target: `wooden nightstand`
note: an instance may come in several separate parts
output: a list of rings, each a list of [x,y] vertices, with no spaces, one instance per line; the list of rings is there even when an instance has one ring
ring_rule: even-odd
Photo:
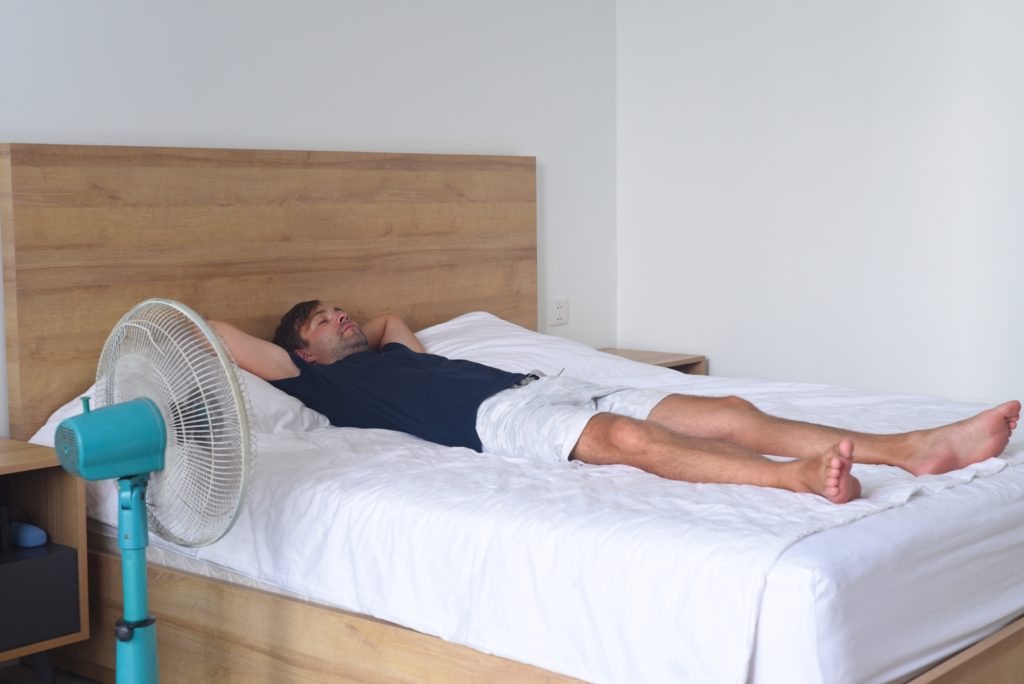
[[[0,609],[9,642],[0,645],[0,662],[33,655],[89,638],[87,575],[87,554],[84,481],[69,474],[61,467],[53,449],[0,438],[0,504],[5,505],[12,520],[25,520],[44,529],[48,535],[48,544],[32,549],[14,549],[0,556],[0,594],[13,591]],[[32,577],[51,584],[45,586],[10,587],[2,584],[5,573],[18,578]],[[36,607],[55,603],[59,608],[51,614]],[[39,596],[48,599],[36,603]]]
[[[651,351],[617,348],[604,348],[599,351],[613,354],[636,361],[669,368],[688,374],[708,375],[708,362],[706,356],[702,355]]]

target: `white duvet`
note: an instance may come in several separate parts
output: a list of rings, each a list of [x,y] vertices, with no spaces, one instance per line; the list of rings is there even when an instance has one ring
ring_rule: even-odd
[[[779,555],[799,539],[1014,466],[1024,459],[1024,449],[1016,443],[1002,456],[947,475],[914,478],[897,468],[855,465],[864,498],[838,507],[817,496],[748,486],[702,485],[667,481],[628,467],[544,463],[441,447],[395,432],[321,427],[317,416],[298,411],[282,417],[287,401],[268,397],[269,387],[249,378],[259,453],[250,492],[236,526],[219,543],[182,552],[318,601],[382,618],[482,650],[596,682],[743,682],[747,679],[766,576]],[[419,333],[429,352],[478,361],[514,371],[543,370],[610,384],[669,388],[694,395],[740,394],[773,414],[881,433],[938,425],[974,414],[982,407],[917,396],[867,395],[836,387],[759,382],[690,376],[613,357],[572,342],[527,331],[484,313],[472,313]],[[89,517],[116,525],[113,489],[107,482],[90,485]],[[62,417],[76,411],[73,404],[55,416],[33,441],[52,443],[52,430]]]

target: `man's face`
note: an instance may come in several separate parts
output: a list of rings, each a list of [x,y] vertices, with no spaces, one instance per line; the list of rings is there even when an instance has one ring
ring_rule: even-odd
[[[320,303],[306,323],[299,331],[301,337],[309,344],[305,349],[295,350],[299,356],[309,363],[328,364],[333,363],[351,354],[369,349],[365,335],[359,326],[349,318],[346,312],[336,305]]]

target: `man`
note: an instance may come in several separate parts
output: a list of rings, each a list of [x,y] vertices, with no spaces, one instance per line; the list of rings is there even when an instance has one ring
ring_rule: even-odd
[[[628,464],[666,478],[693,482],[750,484],[818,494],[837,504],[859,497],[861,485],[851,472],[856,444],[858,463],[896,465],[916,475],[947,472],[1002,453],[1020,417],[1020,401],[1010,401],[959,422],[933,429],[890,435],[865,434],[769,416],[739,397],[694,397],[649,390],[599,387],[579,380],[511,373],[479,364],[427,354],[412,331],[399,317],[387,313],[359,326],[339,307],[314,300],[297,304],[283,318],[272,343],[255,338],[224,322],[211,322],[241,367],[264,378],[328,417],[334,425],[396,429],[442,444],[471,447],[479,451],[576,460],[593,464]],[[785,455],[796,459],[779,463],[761,454]]]

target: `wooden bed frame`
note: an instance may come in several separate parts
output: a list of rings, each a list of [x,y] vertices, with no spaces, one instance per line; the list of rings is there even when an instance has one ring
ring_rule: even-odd
[[[117,319],[139,300],[156,296],[180,300],[208,317],[230,321],[253,334],[267,337],[281,314],[295,302],[314,297],[343,302],[357,319],[386,311],[398,312],[416,329],[480,308],[533,329],[537,319],[535,159],[514,157],[28,145],[0,145],[0,211],[11,436],[26,440],[56,408],[91,384],[102,343]],[[159,617],[160,672],[164,682],[459,681],[576,681],[363,616],[160,567],[149,568],[151,610]],[[112,624],[120,613],[120,568],[117,556],[91,549],[89,556],[91,640],[62,650],[57,661],[68,669],[102,681],[113,681],[114,647]],[[1024,622],[1017,622],[917,679],[918,683],[973,681],[989,672],[1024,672]]]

